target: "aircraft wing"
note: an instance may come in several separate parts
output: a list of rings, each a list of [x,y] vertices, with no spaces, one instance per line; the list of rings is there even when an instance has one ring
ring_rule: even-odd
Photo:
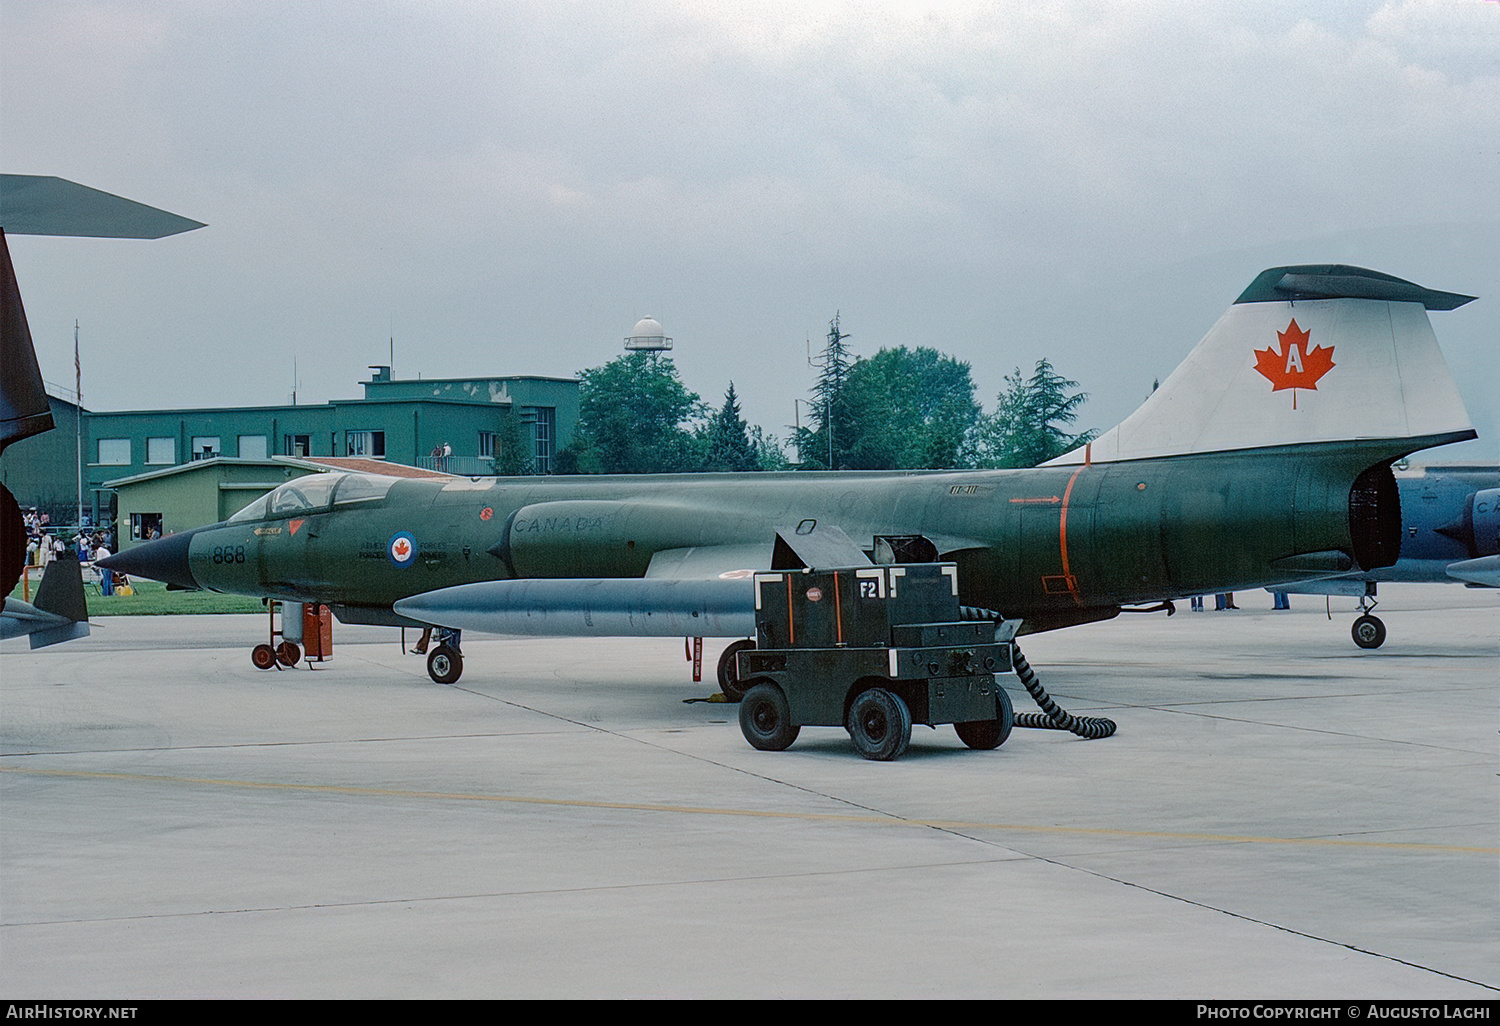
[[[474,583],[431,591],[395,602],[394,611],[400,616],[449,628],[503,634],[564,637],[750,637],[756,633],[753,574],[758,570],[808,566],[843,566],[869,563],[867,555],[840,529],[825,525],[800,531],[789,529],[775,532],[767,542],[695,546],[657,551],[642,578],[533,578]]]
[[[644,576],[648,579],[679,580],[747,579],[754,571],[769,567],[774,544],[769,541],[762,544],[700,546],[658,551],[653,557]]]

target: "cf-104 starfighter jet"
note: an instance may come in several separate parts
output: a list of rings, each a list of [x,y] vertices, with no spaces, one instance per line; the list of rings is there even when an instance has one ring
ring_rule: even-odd
[[[174,535],[112,556],[104,566],[186,587],[330,606],[343,622],[440,627],[446,637],[428,659],[434,680],[454,680],[461,667],[459,631],[565,636],[749,637],[756,629],[751,572],[772,567],[777,544],[835,526],[876,562],[954,562],[963,603],[1024,622],[1023,634],[1108,619],[1126,608],[1204,593],[1258,588],[1392,565],[1399,556],[1402,518],[1391,462],[1416,450],[1476,437],[1428,320],[1428,310],[1451,310],[1474,297],[1435,291],[1388,275],[1347,265],[1275,267],[1260,274],[1140,409],[1092,443],[1036,469],[926,473],[859,472],[430,480],[327,474],[290,481],[220,524]]]

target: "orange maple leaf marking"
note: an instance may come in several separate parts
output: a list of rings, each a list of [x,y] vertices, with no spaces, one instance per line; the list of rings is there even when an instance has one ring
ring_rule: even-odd
[[[1273,383],[1273,392],[1289,388],[1316,390],[1316,382],[1335,366],[1332,359],[1333,347],[1321,346],[1308,350],[1310,332],[1302,330],[1293,318],[1286,331],[1277,333],[1281,350],[1279,354],[1273,349],[1255,350],[1256,370]]]

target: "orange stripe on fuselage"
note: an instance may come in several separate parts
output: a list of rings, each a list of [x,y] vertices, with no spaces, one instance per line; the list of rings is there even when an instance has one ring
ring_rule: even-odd
[[[1060,530],[1059,534],[1062,569],[1069,593],[1077,605],[1083,605],[1077,586],[1076,579],[1071,571],[1068,552],[1067,533],[1069,503],[1074,484],[1080,474],[1090,464],[1086,463],[1078,467],[1070,477],[1063,495],[1060,519]]]

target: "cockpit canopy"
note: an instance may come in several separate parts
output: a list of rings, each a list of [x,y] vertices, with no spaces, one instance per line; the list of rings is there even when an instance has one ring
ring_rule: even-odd
[[[246,506],[228,519],[231,523],[277,518],[322,511],[332,508],[383,499],[398,479],[381,475],[329,472],[306,475],[288,482]]]

